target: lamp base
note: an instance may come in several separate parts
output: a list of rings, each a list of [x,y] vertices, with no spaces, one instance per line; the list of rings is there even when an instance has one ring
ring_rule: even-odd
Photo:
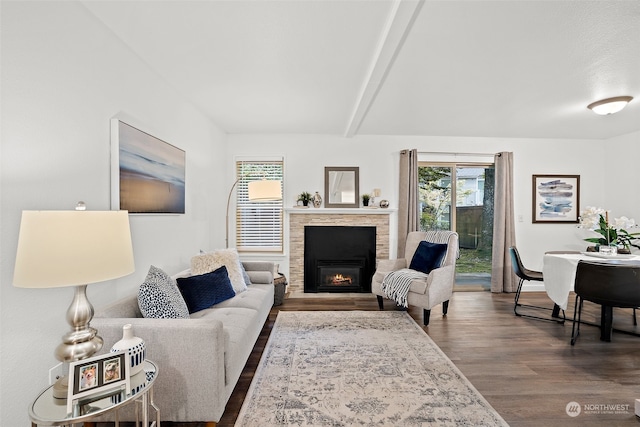
[[[71,327],[70,331],[61,338],[63,342],[58,345],[55,351],[55,355],[57,359],[63,362],[71,362],[84,359],[90,357],[102,348],[103,344],[102,338],[97,335],[97,330],[90,326],[90,322],[94,314],[94,310],[86,295],[86,285],[79,285],[75,287],[74,297],[67,311],[66,316],[67,321]]]
[[[66,318],[72,329],[61,338],[63,342],[58,345],[55,351],[55,355],[57,359],[66,364],[67,363],[85,359],[90,357],[102,348],[103,344],[103,339],[97,335],[97,330],[89,326],[94,313],[93,307],[86,296],[86,285],[76,286],[73,300],[67,311]],[[64,375],[54,383],[52,393],[55,399],[67,399],[69,386],[69,375]]]

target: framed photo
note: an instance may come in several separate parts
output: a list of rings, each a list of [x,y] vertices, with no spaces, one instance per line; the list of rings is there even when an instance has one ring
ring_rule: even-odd
[[[69,370],[69,385],[67,401],[67,413],[75,413],[79,411],[79,406],[113,395],[121,393],[127,394],[130,390],[129,365],[125,351],[118,351],[70,363]]]
[[[184,151],[137,128],[118,119],[111,119],[111,202],[113,210],[125,210],[135,214],[185,214],[185,172],[186,156]]]
[[[532,179],[533,183],[532,196],[532,223],[579,223],[579,213],[580,175],[533,175]]]

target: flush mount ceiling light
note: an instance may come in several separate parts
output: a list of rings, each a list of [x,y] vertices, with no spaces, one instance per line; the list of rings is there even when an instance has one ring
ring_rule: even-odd
[[[628,96],[619,96],[615,97],[609,98],[594,102],[588,105],[587,108],[591,110],[595,113],[599,115],[607,115],[616,113],[622,110],[634,97]]]

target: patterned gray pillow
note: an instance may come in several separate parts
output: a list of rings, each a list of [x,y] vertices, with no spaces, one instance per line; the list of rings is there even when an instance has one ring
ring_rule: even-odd
[[[174,280],[162,270],[156,267],[151,266],[143,284],[139,287],[138,300],[139,307],[143,316],[147,318],[189,318],[189,314],[187,306]]]

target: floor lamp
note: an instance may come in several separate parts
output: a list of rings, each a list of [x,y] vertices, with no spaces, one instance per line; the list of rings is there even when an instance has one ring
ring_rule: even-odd
[[[29,288],[51,288],[75,286],[75,294],[66,314],[71,330],[63,336],[55,351],[56,358],[65,364],[90,357],[102,348],[103,340],[90,325],[94,310],[86,295],[87,284],[102,282],[128,275],[135,270],[128,215],[128,211],[85,211],[81,208],[74,211],[23,211],[20,228],[13,282],[14,287]],[[67,376],[54,384],[54,397],[67,398]]]
[[[280,180],[269,180],[264,179],[260,180],[250,181],[247,188],[249,201],[253,202],[276,201],[282,200],[282,185]],[[226,230],[225,247],[229,249],[229,210],[231,197],[234,189],[240,180],[248,176],[242,176],[237,179],[232,186],[229,193],[226,209]]]

